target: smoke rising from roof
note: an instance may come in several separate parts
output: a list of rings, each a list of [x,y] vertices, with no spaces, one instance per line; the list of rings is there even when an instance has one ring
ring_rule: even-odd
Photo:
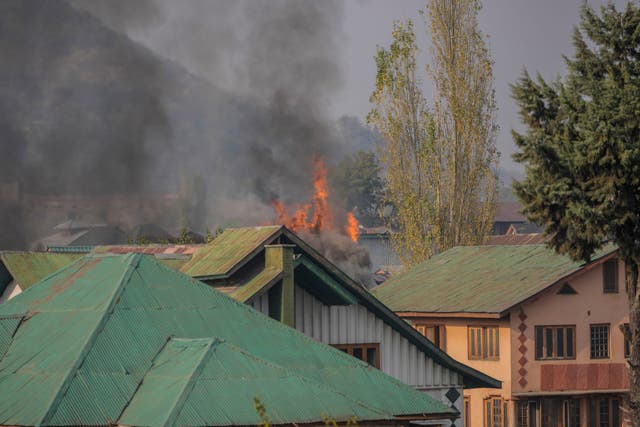
[[[0,156],[0,185],[13,189],[17,183],[20,195],[0,202],[7,219],[0,227],[2,247],[20,247],[41,230],[31,223],[51,225],[66,219],[64,213],[82,214],[82,206],[58,206],[55,215],[41,209],[31,222],[24,213],[24,194],[50,196],[74,194],[97,195],[176,194],[180,182],[204,182],[209,209],[194,209],[187,225],[202,230],[206,224],[221,223],[244,224],[263,220],[274,196],[288,202],[307,198],[311,188],[310,169],[314,155],[336,159],[346,150],[325,110],[341,86],[341,69],[336,53],[342,34],[342,5],[339,1],[287,0],[218,2],[153,0],[99,0],[90,2],[55,0],[12,0],[0,4],[0,54],[8,59],[0,73],[0,132],[4,156]],[[167,221],[168,212],[158,212],[157,218],[136,218],[134,207],[127,222]],[[100,216],[114,218],[107,202]],[[203,201],[186,201],[194,206]]]

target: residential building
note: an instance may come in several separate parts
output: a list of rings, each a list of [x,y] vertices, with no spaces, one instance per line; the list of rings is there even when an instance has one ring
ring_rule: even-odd
[[[53,273],[81,256],[78,254],[66,254],[35,252],[19,252],[5,251],[0,253],[0,304],[24,291],[43,278]]]
[[[456,247],[440,254],[372,290],[379,299],[458,360],[502,381],[501,390],[481,389],[465,390],[465,407],[468,426],[479,427],[517,426],[568,427],[617,427],[623,425],[629,384],[625,358],[629,350],[622,331],[628,321],[628,305],[624,282],[624,267],[613,246],[596,253],[590,263],[575,262],[542,245]]]
[[[180,269],[185,274],[198,279],[265,314],[295,328],[318,341],[331,345],[367,362],[403,382],[419,389],[438,400],[456,408],[461,413],[463,409],[463,390],[478,387],[500,387],[500,382],[455,360],[419,333],[368,292],[296,235],[283,226],[228,228],[209,244],[198,250]],[[462,426],[462,420],[457,420],[455,425]],[[440,420],[445,426],[451,423]]]
[[[458,417],[454,409],[400,382],[367,364],[319,342],[215,291],[210,287],[163,265],[152,257],[140,254],[118,255],[92,254],[76,260],[0,306],[0,426],[7,426],[196,426],[263,425],[265,413],[272,425],[323,424],[326,416],[344,424],[355,416],[360,425],[405,425],[412,421],[426,422]]]
[[[282,225],[258,227],[228,228],[208,245],[194,245],[108,246],[95,248],[94,252],[111,253],[142,252],[154,256],[164,263],[207,284],[231,297],[324,343],[329,344],[369,363],[401,381],[421,390],[440,401],[463,411],[463,390],[478,387],[500,387],[500,382],[453,359],[397,316],[369,293],[296,235]],[[450,425],[446,419],[433,422]],[[454,425],[461,426],[463,421],[459,418]]]

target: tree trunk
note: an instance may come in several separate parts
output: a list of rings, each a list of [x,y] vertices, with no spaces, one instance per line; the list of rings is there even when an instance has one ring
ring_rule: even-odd
[[[638,279],[639,273],[637,261],[626,262],[626,272],[625,276],[629,307],[630,356],[628,362],[630,386],[629,407],[629,419],[632,427],[640,427],[640,294],[638,291]]]

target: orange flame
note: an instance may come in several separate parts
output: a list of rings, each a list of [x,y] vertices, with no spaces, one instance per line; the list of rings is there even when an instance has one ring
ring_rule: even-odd
[[[315,233],[319,233],[325,230],[334,230],[334,218],[332,210],[329,203],[329,188],[327,180],[327,173],[324,161],[320,158],[314,158],[313,163],[313,179],[314,193],[311,204],[306,204],[297,208],[290,217],[285,207],[279,200],[274,200],[272,204],[277,216],[277,222],[288,227],[295,232],[306,230]],[[355,242],[357,242],[358,222],[353,214],[349,213],[347,217],[347,224],[345,228],[345,233]]]
[[[358,243],[358,232],[359,224],[353,213],[349,212],[347,215],[347,223],[345,227],[345,231],[347,235],[353,242]]]

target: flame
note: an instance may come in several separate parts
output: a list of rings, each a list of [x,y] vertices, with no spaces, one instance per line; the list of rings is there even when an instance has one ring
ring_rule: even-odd
[[[284,225],[295,232],[303,231],[309,231],[315,233],[319,233],[325,230],[331,230],[335,229],[333,212],[329,203],[329,188],[327,180],[327,172],[325,164],[322,158],[316,157],[313,161],[313,183],[314,191],[312,203],[299,206],[292,215],[289,215],[285,206],[277,199],[272,201],[272,205],[277,215],[277,223]],[[358,232],[358,222],[352,212],[347,215],[347,224],[344,230],[347,235],[355,242],[357,242]]]
[[[345,227],[345,231],[347,235],[353,242],[358,243],[358,232],[359,224],[353,213],[349,212],[347,215],[347,223]]]

